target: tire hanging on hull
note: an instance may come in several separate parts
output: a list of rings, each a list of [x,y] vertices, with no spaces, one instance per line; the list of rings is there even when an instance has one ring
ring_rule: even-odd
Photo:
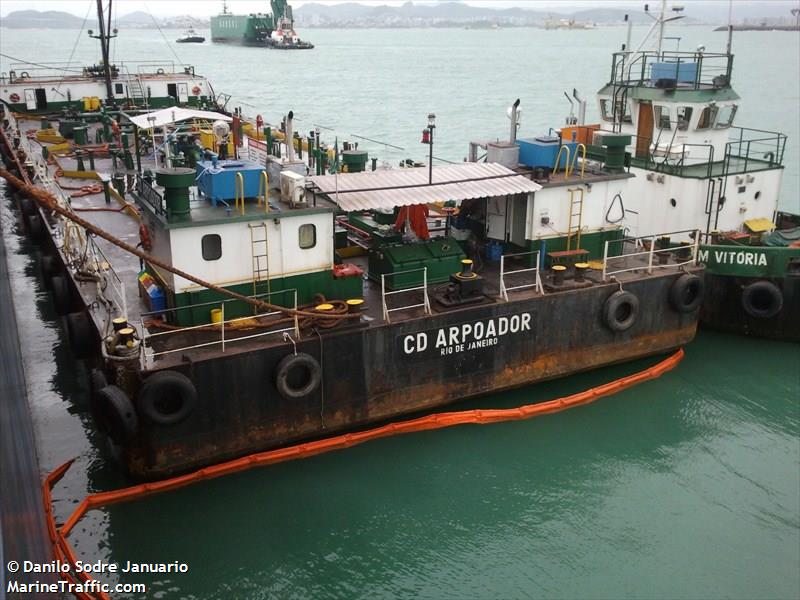
[[[779,287],[770,281],[764,280],[759,280],[748,285],[743,289],[741,300],[743,309],[749,316],[759,319],[767,319],[776,316],[783,309],[783,295]]]

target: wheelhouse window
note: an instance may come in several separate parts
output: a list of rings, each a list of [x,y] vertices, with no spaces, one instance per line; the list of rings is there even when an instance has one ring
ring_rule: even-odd
[[[316,227],[312,224],[305,224],[300,226],[298,231],[299,237],[299,247],[302,249],[308,249],[313,248],[316,244]]]
[[[731,105],[726,105],[719,108],[716,126],[717,129],[727,128],[731,126],[738,107],[735,103]]]
[[[670,130],[671,128],[669,111],[669,107],[658,105],[654,105],[654,116],[655,122],[658,128],[662,130]]]
[[[691,119],[693,111],[693,108],[688,106],[679,106],[677,109],[677,128],[682,131],[688,129]]]
[[[613,117],[611,105],[611,101],[608,99],[601,99],[600,102],[601,113],[602,119],[609,122],[613,121]]]
[[[221,237],[217,234],[209,234],[203,236],[201,240],[202,256],[205,261],[214,261],[220,259],[222,250],[221,249]]]
[[[696,129],[699,130],[703,130],[711,128],[713,125],[717,115],[717,107],[709,105],[709,106],[704,107],[700,115]]]
[[[115,83],[115,94],[121,94],[124,92],[124,88],[122,83]]]

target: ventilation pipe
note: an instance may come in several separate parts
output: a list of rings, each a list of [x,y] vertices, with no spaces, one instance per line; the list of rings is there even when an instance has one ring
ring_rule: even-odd
[[[519,124],[519,120],[518,107],[520,103],[520,99],[517,99],[513,104],[510,109],[510,118],[511,122],[510,129],[510,143],[515,143],[517,135],[517,129]]]
[[[573,87],[573,96],[578,104],[578,110],[577,125],[585,125],[586,104],[586,100],[579,97],[577,90]]]
[[[285,132],[285,141],[287,145],[287,158],[288,162],[294,162],[295,158],[295,152],[293,142],[293,111],[289,111],[286,121]]]

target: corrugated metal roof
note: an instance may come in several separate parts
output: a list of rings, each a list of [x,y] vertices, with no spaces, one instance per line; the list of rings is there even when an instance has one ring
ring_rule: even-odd
[[[352,211],[381,208],[390,209],[395,207],[444,201],[459,201],[476,198],[484,198],[540,191],[540,185],[499,164],[493,163],[461,163],[452,165],[433,167],[433,185],[428,184],[428,167],[316,176],[309,177],[312,183],[345,211]]]

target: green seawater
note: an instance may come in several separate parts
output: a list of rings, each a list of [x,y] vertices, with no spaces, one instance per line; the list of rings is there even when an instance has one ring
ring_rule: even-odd
[[[686,349],[685,361],[663,377],[578,409],[525,422],[461,427],[382,440],[314,458],[263,468],[89,513],[69,537],[82,559],[117,563],[181,561],[189,573],[110,576],[105,581],[146,582],[150,598],[800,598],[800,346],[703,332]],[[355,141],[353,133],[401,146],[403,152],[364,142],[366,149],[394,163],[404,157],[425,158],[419,137],[429,111],[437,113],[436,156],[457,161],[464,157],[468,140],[507,136],[506,106],[521,97],[523,137],[560,125],[569,108],[561,92],[576,87],[589,99],[588,120],[597,119],[592,95],[608,78],[611,53],[625,40],[623,27],[587,31],[469,30],[302,31],[318,49],[292,53],[206,44],[176,51],[246,110],[273,122],[292,108],[305,129],[317,124],[336,129],[325,136]],[[85,368],[72,360],[65,335],[38,280],[37,253],[24,236],[8,198],[2,196],[0,218],[8,248],[23,352],[43,474],[74,456],[77,460],[55,492],[54,512],[61,523],[87,493],[125,485],[107,460],[88,416]],[[734,87],[743,98],[737,124],[789,134],[781,207],[798,211],[799,68],[800,36],[790,32],[748,32],[735,35]],[[456,408],[509,407],[564,396],[642,369],[657,359],[647,359],[459,404]],[[77,32],[0,30],[0,52],[34,61],[65,60]],[[158,31],[122,31],[115,50],[116,59],[150,60],[170,56]],[[703,43],[712,51],[724,48],[724,35],[705,26],[670,29],[686,50]],[[80,40],[74,59],[93,62],[98,53],[88,40]]]

